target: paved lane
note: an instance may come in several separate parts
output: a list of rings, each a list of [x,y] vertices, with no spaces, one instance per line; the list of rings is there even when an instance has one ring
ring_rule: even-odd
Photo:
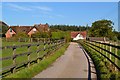
[[[88,61],[83,51],[77,43],[71,42],[69,46],[65,52],[64,55],[59,58],[49,67],[45,70],[44,70],[40,73],[33,78],[88,78],[88,70],[89,72],[88,68],[89,64],[88,66]],[[93,73],[92,78],[96,78],[96,75],[94,74]],[[95,72],[95,69],[91,69],[92,70],[94,70],[91,72]],[[94,65],[92,65],[92,68],[93,68]]]

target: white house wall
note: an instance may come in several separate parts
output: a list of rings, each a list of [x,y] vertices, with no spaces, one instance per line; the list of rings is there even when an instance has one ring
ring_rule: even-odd
[[[75,40],[83,39],[85,38],[81,35],[79,34],[74,38],[72,39]]]

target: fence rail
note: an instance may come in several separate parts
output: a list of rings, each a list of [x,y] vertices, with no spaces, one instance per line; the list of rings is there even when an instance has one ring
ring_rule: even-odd
[[[16,68],[17,69],[20,67],[25,65],[29,68],[31,63],[35,61],[38,63],[47,56],[53,51],[59,48],[64,45],[65,41],[66,40],[62,39],[60,40],[51,40],[45,41],[44,39],[44,42],[35,44],[31,44],[19,45],[9,46],[5,46],[0,48],[1,50],[12,49],[12,55],[10,56],[0,58],[0,61],[4,61],[9,60],[11,59],[12,61],[12,65],[7,66],[3,67],[1,71],[0,71],[2,74],[3,75],[9,72],[14,73],[16,72]],[[17,64],[16,59],[20,57],[22,57],[23,56],[27,56],[26,59],[27,57],[27,61],[22,61],[21,63]],[[23,47],[28,49],[26,50],[28,51],[24,52],[18,54],[16,53],[16,49],[20,48],[24,48]],[[36,58],[33,60],[30,59],[31,54],[37,54]],[[36,46],[36,49],[34,51],[30,51],[30,50],[32,46]],[[41,56],[40,53],[42,50],[43,52],[43,53]],[[40,45],[43,45],[43,48],[40,48]],[[3,52],[2,54],[4,54]]]
[[[107,43],[103,42],[91,41],[83,41],[86,43],[83,43],[87,46],[100,54],[100,56],[103,56],[107,62],[108,60],[113,67],[113,70],[119,72],[120,70],[120,45],[119,47],[117,43]]]

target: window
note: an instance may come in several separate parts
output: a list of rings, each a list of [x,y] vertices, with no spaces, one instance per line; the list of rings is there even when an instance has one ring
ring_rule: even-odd
[[[34,28],[33,30],[35,33],[36,29],[36,28]]]
[[[12,32],[12,28],[10,28],[10,32]]]

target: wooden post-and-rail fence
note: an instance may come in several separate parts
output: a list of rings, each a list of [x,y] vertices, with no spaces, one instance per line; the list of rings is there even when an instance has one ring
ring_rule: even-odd
[[[64,45],[65,41],[66,40],[63,39],[59,40],[46,40],[48,41],[44,40],[44,42],[37,43],[35,44],[31,44],[17,45],[9,46],[1,47],[0,49],[2,50],[11,49],[13,50],[13,54],[10,56],[0,58],[0,61],[11,60],[11,58],[13,62],[12,65],[7,66],[3,67],[2,68],[1,73],[3,77],[6,73],[11,73],[9,72],[14,73],[18,70],[16,69],[20,69],[18,68],[25,66],[29,68],[31,64],[32,63],[34,62],[39,63],[40,61],[41,60],[48,56],[49,54],[50,56],[50,52],[51,53],[58,49],[62,46]],[[27,56],[27,61],[24,62],[24,61],[18,64],[17,65],[16,60],[19,56],[20,57],[22,56]],[[26,48],[27,46],[27,52],[25,52],[18,54],[16,53],[16,49],[21,48],[23,48],[24,47]],[[37,54],[36,58],[35,60],[31,60],[31,54]],[[35,51],[30,51],[32,46],[36,46],[37,47]],[[43,53],[41,56],[40,52],[43,51]],[[44,48],[40,48],[40,45],[44,46],[42,47]],[[4,54],[3,52],[2,54]]]
[[[84,41],[84,44],[95,51],[101,55],[99,56],[103,56],[105,59],[103,60],[110,62],[111,67],[112,65],[112,70],[118,72],[120,71],[120,45],[119,47],[117,43],[109,43],[94,41]]]

